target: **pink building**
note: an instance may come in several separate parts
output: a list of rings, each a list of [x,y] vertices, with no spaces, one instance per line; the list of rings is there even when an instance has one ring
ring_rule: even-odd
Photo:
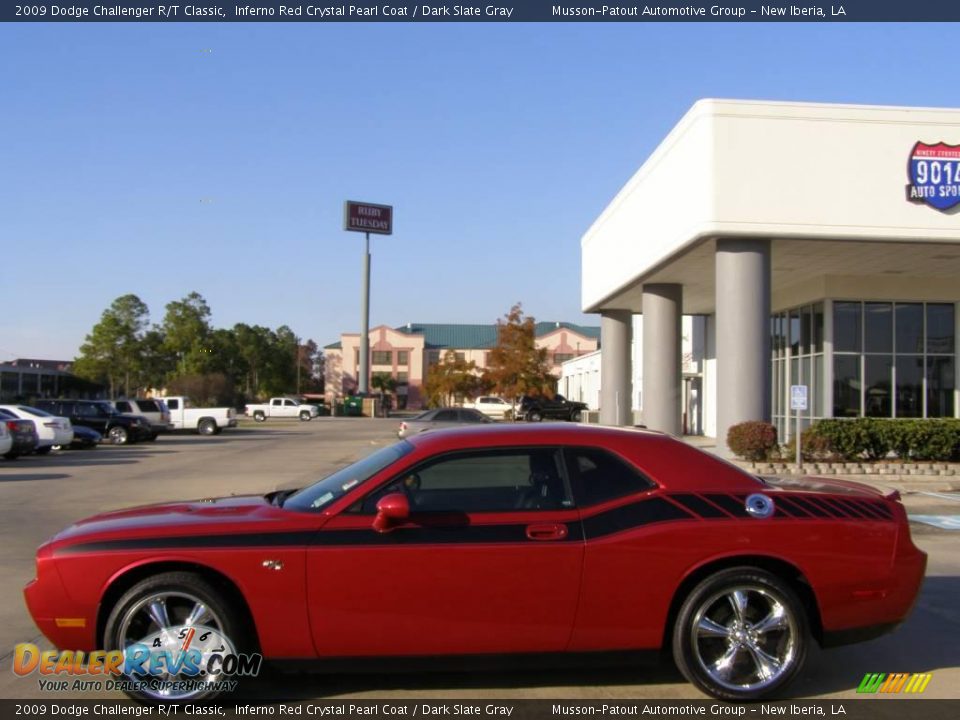
[[[421,391],[430,365],[440,362],[446,352],[452,350],[468,362],[473,361],[481,370],[487,367],[489,351],[496,345],[497,325],[409,324],[395,329],[384,325],[371,329],[369,334],[371,374],[387,373],[398,382],[397,396],[401,407],[420,408],[423,403]],[[600,328],[561,322],[538,322],[536,326],[536,345],[545,348],[554,373],[559,379],[561,362],[594,351],[598,348]],[[326,365],[326,390],[328,403],[354,392],[358,383],[360,333],[344,333],[339,341],[325,347]]]

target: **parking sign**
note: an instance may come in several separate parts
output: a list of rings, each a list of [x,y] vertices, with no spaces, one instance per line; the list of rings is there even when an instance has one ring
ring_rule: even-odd
[[[804,385],[791,385],[791,390],[790,394],[791,398],[791,410],[801,411],[808,409],[808,386]]]

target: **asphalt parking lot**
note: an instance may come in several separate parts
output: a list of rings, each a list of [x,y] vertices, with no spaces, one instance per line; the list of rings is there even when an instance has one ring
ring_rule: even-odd
[[[350,418],[318,418],[311,422],[271,421],[262,425],[247,424],[216,437],[165,435],[155,443],[122,447],[104,446],[91,451],[70,451],[0,463],[0,525],[3,539],[0,555],[0,698],[54,698],[40,691],[35,678],[19,679],[10,670],[13,647],[18,642],[34,642],[49,647],[35,628],[23,604],[21,588],[32,577],[35,547],[74,520],[102,511],[152,502],[299,487],[394,440],[397,420]],[[960,699],[960,533],[913,524],[914,541],[930,555],[927,579],[913,615],[896,633],[868,643],[827,651],[813,651],[801,680],[790,688],[795,698],[852,698],[865,672],[932,672],[933,678],[924,696]],[[343,697],[359,698],[454,699],[462,698],[695,699],[703,697],[668,666],[595,668],[588,666],[575,669],[453,673],[292,675],[258,681],[253,691],[265,698],[300,699]],[[910,513],[960,513],[960,503],[947,496],[916,495],[904,497]],[[119,697],[108,693],[89,697]]]

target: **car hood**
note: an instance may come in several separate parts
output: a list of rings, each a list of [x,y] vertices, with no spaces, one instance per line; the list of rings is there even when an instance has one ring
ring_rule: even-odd
[[[71,525],[53,538],[56,543],[74,544],[79,541],[172,535],[222,534],[237,532],[268,532],[273,529],[280,530],[280,520],[290,515],[268,502],[271,496],[244,495],[140,506],[98,514]],[[314,517],[314,526],[320,525]]]

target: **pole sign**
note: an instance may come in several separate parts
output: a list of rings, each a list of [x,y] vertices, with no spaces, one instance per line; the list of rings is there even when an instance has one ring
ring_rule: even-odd
[[[791,410],[798,411],[804,411],[808,409],[808,386],[804,385],[791,385],[790,398],[791,396]]]
[[[392,235],[392,217],[393,207],[388,205],[375,204],[347,200],[344,206],[344,229],[348,231],[354,231],[387,235]]]

